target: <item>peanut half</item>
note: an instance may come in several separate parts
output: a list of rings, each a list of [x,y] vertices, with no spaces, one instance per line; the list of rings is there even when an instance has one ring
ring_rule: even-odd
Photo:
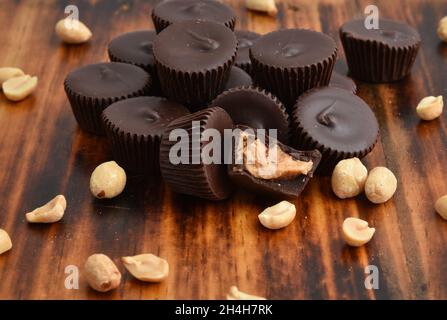
[[[441,96],[436,97],[432,96],[428,96],[428,97],[423,98],[419,103],[416,109],[416,111],[419,117],[424,120],[428,121],[433,120],[437,118],[442,114],[443,108],[443,97]]]
[[[103,254],[92,254],[87,260],[85,264],[84,270],[87,281],[90,286],[95,290],[101,292],[106,292],[114,289],[118,287],[121,281],[121,274],[116,266],[112,260],[107,256]]]
[[[108,198],[107,199],[113,198],[121,194],[125,187],[127,178],[125,171],[115,161],[111,161],[102,164],[97,167],[93,172],[91,176],[90,183],[90,189],[92,194],[96,197],[100,199]]]
[[[440,20],[438,24],[437,33],[439,37],[442,41],[447,42],[447,15]]]
[[[52,223],[60,221],[63,217],[67,206],[66,198],[62,195],[58,195],[53,199],[43,206],[36,209],[26,214],[26,218],[29,223]]]
[[[356,218],[351,217],[344,220],[342,228],[344,240],[349,246],[359,247],[369,242],[373,236],[375,232],[375,228],[370,228],[367,221]]]
[[[368,171],[367,169],[358,158],[351,158],[339,162],[334,169],[331,180],[332,188],[337,197],[342,199],[354,197],[358,195],[363,192],[365,183],[368,175]]]
[[[83,23],[81,21],[67,18],[61,20],[56,24],[55,29],[56,33],[62,41],[68,44],[81,44],[86,42],[90,40],[92,36],[92,33],[88,27]]]
[[[447,195],[444,195],[437,200],[435,204],[435,209],[438,214],[444,219],[447,220]]]
[[[10,237],[6,231],[2,229],[0,229],[0,255],[8,251],[12,248],[12,242]]]
[[[6,80],[2,85],[3,91],[6,97],[10,100],[15,102],[20,101],[24,99],[34,92],[37,86],[38,82],[38,78],[34,76],[26,75],[15,77]]]
[[[278,10],[276,6],[275,0],[246,0],[246,7],[247,9],[256,11],[263,12],[269,15],[274,16],[278,13]]]
[[[137,279],[146,282],[160,282],[164,280],[168,277],[169,273],[169,265],[167,261],[152,254],[142,254],[137,256],[129,257],[123,257],[122,261],[127,270]]]
[[[370,173],[365,183],[365,193],[367,198],[372,202],[376,204],[384,203],[385,202],[392,198],[397,188],[397,180],[394,174],[388,168],[384,167],[375,167]]]
[[[262,212],[258,216],[260,223],[266,228],[274,230],[283,228],[288,226],[294,219],[296,215],[296,209],[295,205],[287,201],[283,201],[273,206],[267,208]]]
[[[22,70],[18,68],[8,67],[2,67],[4,68],[0,68],[0,86],[2,86],[4,82],[12,78],[25,75],[25,74]]]
[[[241,291],[235,286],[232,286],[230,289],[229,293],[227,295],[227,300],[266,300],[266,298],[248,294]]]

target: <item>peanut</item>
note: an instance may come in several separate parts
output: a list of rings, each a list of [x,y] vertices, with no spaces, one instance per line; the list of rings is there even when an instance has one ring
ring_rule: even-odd
[[[367,169],[358,158],[351,158],[339,162],[334,169],[331,180],[332,187],[333,191],[338,197],[342,199],[354,197],[360,194],[364,190],[364,186],[368,175],[368,171]]]
[[[26,214],[26,218],[28,222],[33,223],[52,223],[60,221],[63,217],[66,209],[67,203],[65,197],[62,195],[58,195],[53,199],[43,206],[36,209]]]
[[[447,42],[447,15],[440,20],[438,24],[437,33],[439,37],[442,41]]]
[[[278,13],[278,10],[276,6],[275,0],[246,0],[246,7],[247,9],[256,11],[263,12],[269,15],[274,16]]]
[[[239,290],[236,286],[232,286],[227,296],[227,300],[266,300],[266,298],[252,295],[250,295]]]
[[[6,97],[10,100],[15,102],[20,101],[24,99],[34,92],[37,86],[38,82],[38,78],[34,76],[33,78],[29,75],[24,75],[22,76],[14,77],[7,80],[2,84],[3,91]]]
[[[367,198],[372,202],[376,204],[384,203],[385,202],[392,198],[397,188],[397,180],[395,176],[388,168],[384,167],[375,167],[370,173],[366,181],[365,186],[365,193]]]
[[[360,219],[351,217],[344,220],[342,228],[344,240],[349,246],[359,247],[369,242],[373,236],[375,232],[375,228],[371,228],[368,226],[368,222]]]
[[[435,209],[440,216],[444,219],[447,220],[447,195],[444,195],[437,200],[435,204]]]
[[[90,40],[92,36],[92,32],[90,30],[85,24],[80,21],[68,18],[66,18],[61,20],[56,24],[55,29],[56,33],[62,41],[68,44],[81,44],[86,42]]]
[[[93,195],[100,199],[108,198],[107,199],[113,198],[121,194],[125,187],[127,178],[124,169],[119,166],[115,161],[111,161],[102,164],[97,167],[93,172],[91,176],[90,183],[90,189]]]
[[[114,289],[118,287],[121,281],[121,274],[116,266],[111,259],[107,256],[103,254],[94,254],[89,257],[86,262],[84,269],[86,278],[89,285],[95,290],[101,292],[106,292]]]
[[[6,231],[2,229],[0,229],[0,255],[8,251],[12,248],[12,242],[10,237]]]
[[[283,201],[273,206],[267,208],[262,212],[258,216],[260,223],[265,227],[274,230],[283,228],[289,225],[294,219],[296,215],[296,209],[295,205],[287,201]]]
[[[416,111],[419,117],[424,120],[428,121],[433,120],[437,118],[442,114],[443,108],[443,97],[441,96],[436,97],[432,96],[428,96],[428,97],[423,98],[419,103],[416,109]]]
[[[8,67],[2,67],[4,68],[0,68],[0,86],[2,86],[4,82],[12,78],[25,75],[23,71],[22,70],[18,68]]]
[[[129,257],[123,257],[122,261],[127,270],[136,278],[139,280],[147,282],[160,282],[164,280],[168,277],[169,273],[169,265],[167,261],[156,256],[151,254],[142,254],[137,256]]]

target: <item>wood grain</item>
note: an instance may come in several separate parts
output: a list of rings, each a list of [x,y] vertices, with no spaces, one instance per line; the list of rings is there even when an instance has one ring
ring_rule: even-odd
[[[238,192],[228,201],[213,203],[172,193],[158,178],[131,176],[125,194],[114,200],[98,202],[91,197],[88,187],[90,172],[102,162],[112,158],[105,140],[85,134],[78,129],[63,90],[62,82],[69,71],[84,64],[106,60],[106,45],[114,37],[124,32],[153,27],[148,16],[155,1],[105,0],[88,1],[24,0],[0,1],[0,60],[2,66],[17,66],[40,78],[39,89],[30,99],[13,104],[0,95],[0,227],[8,231],[13,239],[14,249],[0,257],[0,299],[222,299],[231,285],[237,285],[241,290],[275,299],[447,299],[447,249],[447,224],[436,215],[432,206],[437,197],[447,193],[445,165],[447,158],[446,116],[429,123],[420,123],[413,108],[423,96],[447,94],[447,46],[439,42],[435,32],[437,22],[447,11],[447,1],[296,0],[280,1],[277,19],[246,11],[241,0],[226,1],[238,12],[238,28],[264,33],[283,27],[301,27],[324,31],[338,40],[338,27],[353,16],[361,16],[366,5],[376,3],[384,16],[406,21],[417,28],[424,41],[411,77],[398,83],[374,85],[359,83],[359,95],[374,109],[381,126],[381,139],[374,151],[365,159],[369,168],[383,164],[396,173],[399,183],[394,199],[383,205],[372,205],[364,198],[340,201],[331,192],[329,178],[315,178],[303,194],[295,202],[299,213],[295,222],[284,230],[273,232],[265,229],[258,223],[257,214],[273,202],[248,193]],[[87,257],[94,252],[102,252],[115,259],[123,273],[123,283],[120,289],[108,294],[98,294],[89,289],[81,275],[79,290],[65,290],[65,267],[69,265],[82,266]],[[151,252],[169,260],[172,274],[165,283],[149,285],[134,281],[119,262],[120,256]],[[62,46],[52,30],[69,2],[79,6],[81,18],[94,32],[91,44],[80,46]],[[45,226],[35,226],[25,223],[24,214],[60,193],[66,195],[68,202],[66,215],[61,223]],[[360,216],[378,229],[368,246],[356,249],[346,247],[340,235],[341,222],[348,216]],[[366,290],[364,268],[372,263],[380,270],[380,290]],[[344,60],[337,65],[338,71],[347,72]]]

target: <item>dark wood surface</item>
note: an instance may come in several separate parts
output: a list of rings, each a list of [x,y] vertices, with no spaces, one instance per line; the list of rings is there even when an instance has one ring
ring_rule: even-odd
[[[447,146],[446,117],[427,123],[420,123],[415,112],[416,103],[424,96],[447,94],[447,46],[441,44],[436,35],[437,21],[447,13],[447,1],[376,1],[382,15],[407,22],[419,29],[423,43],[411,77],[395,84],[370,85],[359,83],[359,94],[375,111],[381,126],[381,139],[373,152],[365,160],[369,168],[379,165],[388,166],[398,177],[398,191],[392,200],[382,205],[372,205],[363,197],[351,200],[339,200],[332,194],[329,178],[315,178],[295,202],[298,212],[296,220],[286,229],[274,232],[265,229],[258,223],[257,214],[273,202],[250,193],[237,192],[229,201],[214,203],[174,194],[160,180],[153,178],[131,177],[123,195],[111,201],[95,201],[88,189],[90,174],[97,165],[112,158],[106,141],[79,131],[63,90],[63,81],[68,71],[85,64],[106,60],[106,46],[111,39],[123,32],[153,27],[148,16],[155,1],[96,0],[71,2],[79,6],[81,18],[93,31],[94,37],[90,44],[79,46],[62,46],[53,31],[56,22],[63,17],[67,1],[45,0],[2,0],[0,4],[0,66],[19,66],[30,74],[40,76],[38,89],[33,96],[20,103],[10,103],[0,94],[0,227],[8,231],[13,240],[14,248],[0,257],[0,299],[223,299],[231,285],[237,285],[241,290],[273,299],[380,299],[447,298],[447,224],[433,210],[434,200],[447,192]],[[363,14],[364,7],[374,1],[329,0],[317,1],[280,0],[277,19],[245,11],[242,0],[227,1],[238,13],[238,28],[264,33],[283,27],[299,27],[320,30],[333,36],[339,45],[338,27],[346,20]],[[98,251],[114,258],[124,276],[120,289],[107,294],[98,294],[89,289],[81,273],[79,290],[67,290],[64,286],[66,265],[82,266],[89,255]],[[151,252],[168,260],[172,269],[168,280],[160,284],[145,284],[132,279],[118,260],[120,256]],[[51,225],[28,225],[23,215],[58,194],[67,196],[68,206],[63,222]],[[356,249],[346,247],[341,237],[341,224],[347,216],[358,216],[370,222],[378,231],[368,246]],[[366,290],[364,267],[371,264],[376,265],[380,272],[380,290]],[[336,69],[347,72],[343,61]]]

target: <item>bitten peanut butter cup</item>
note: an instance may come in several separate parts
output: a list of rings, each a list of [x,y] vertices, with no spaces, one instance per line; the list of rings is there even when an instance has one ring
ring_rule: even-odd
[[[164,131],[169,123],[178,118],[189,114],[189,112],[184,106],[160,97],[138,97],[120,101],[113,104],[104,110],[102,118],[104,123],[105,131],[113,152],[115,160],[123,167],[129,171],[137,173],[144,173],[155,174],[159,173],[159,151],[161,138]]]
[[[209,161],[201,157],[202,153],[209,155],[209,153],[203,150],[210,144],[210,139],[203,139],[202,134],[205,130],[210,129],[214,132],[218,132],[223,139],[225,129],[232,129],[233,123],[230,117],[223,109],[217,107],[203,110],[187,116],[181,117],[169,124],[163,135],[160,150],[160,165],[162,176],[166,183],[170,186],[172,190],[178,193],[190,195],[210,200],[222,200],[228,198],[232,190],[232,186],[226,171],[226,166],[224,163],[224,151],[221,152],[221,157],[215,161]],[[224,144],[221,140],[217,148],[222,148]],[[182,151],[187,153],[182,156]],[[210,153],[214,154],[215,149]]]
[[[337,54],[337,49],[334,40],[325,34],[309,30],[299,29],[286,29],[272,32],[263,36],[256,41],[251,48],[250,55],[253,67],[253,76],[255,84],[270,91],[278,97],[286,106],[290,110],[300,95],[306,91],[315,87],[327,86],[330,80]]]
[[[175,23],[192,20],[209,21],[224,25],[233,31],[236,23],[236,15],[232,8],[218,1],[212,0],[173,0],[171,1],[163,1],[154,8],[152,12],[152,19],[158,34],[159,33],[170,25]]]
[[[197,21],[187,21],[173,24],[164,30],[156,37],[153,48],[158,74],[163,92],[169,98],[186,105],[192,110],[197,110],[202,108],[223,91],[227,82],[235,59],[237,42],[233,32],[224,26],[213,22]]]
[[[230,116],[236,125],[244,125],[256,129],[266,129],[268,135],[268,130],[272,129],[276,130],[277,139],[284,143],[288,143],[290,138],[289,131],[289,117],[283,104],[274,96],[265,90],[255,87],[246,87],[234,88],[224,92],[213,101],[209,106],[223,108]]]
[[[299,151],[281,143],[277,140],[263,134],[258,133],[251,128],[244,126],[238,126],[239,131],[235,134],[236,139],[233,151],[233,161],[228,167],[228,172],[230,177],[234,184],[246,190],[250,190],[270,196],[279,197],[296,197],[300,195],[312,177],[319,164],[321,157],[319,150],[303,151]]]
[[[262,36],[259,34],[254,32],[243,30],[236,30],[235,32],[238,43],[237,55],[235,65],[240,68],[247,72],[248,74],[252,75],[252,66],[249,54],[250,48],[252,47],[256,40]]]
[[[155,31],[147,30],[141,30],[123,34],[117,37],[110,42],[108,46],[108,54],[111,61],[132,64],[142,68],[150,74],[152,79],[152,87],[151,94],[160,94],[160,88],[156,70],[155,61],[153,55],[153,41],[156,35]]]
[[[318,149],[323,156],[317,172],[323,174],[330,174],[337,163],[343,159],[356,157],[363,158],[373,149],[378,139],[379,129],[377,120],[373,112],[367,104],[357,96],[346,90],[338,88],[327,87],[312,90],[301,96],[294,107],[292,113],[292,123],[295,147],[301,150],[309,150]]]
[[[385,19],[380,19],[378,29],[368,29],[365,25],[364,18],[347,22],[340,28],[340,36],[344,49],[350,72],[355,78],[368,82],[376,83],[397,81],[403,78],[409,74],[416,58],[421,42],[420,36],[416,30],[404,23]]]
[[[101,117],[103,110],[113,103],[124,99],[146,95],[150,92],[151,86],[151,78],[149,74],[139,67],[128,64],[112,62],[113,63],[103,63],[88,65],[72,71],[66,78],[64,83],[64,87],[75,117],[81,129],[94,134],[100,135],[104,133]]]

